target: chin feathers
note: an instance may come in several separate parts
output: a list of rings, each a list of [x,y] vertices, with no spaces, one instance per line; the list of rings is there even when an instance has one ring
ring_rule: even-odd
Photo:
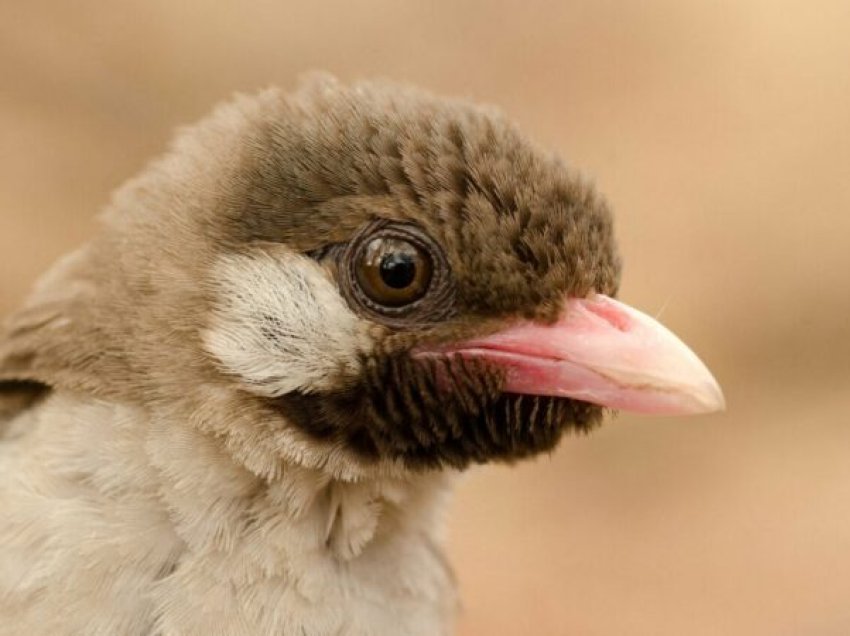
[[[569,399],[507,394],[501,392],[502,381],[499,373],[482,365],[457,360],[414,360],[406,355],[373,357],[364,363],[365,369],[357,385],[331,393],[293,394],[280,397],[276,403],[286,417],[309,434],[319,439],[340,441],[363,458],[399,460],[412,469],[449,467],[463,468],[471,464],[496,460],[511,461],[552,449],[567,430],[587,431],[601,420],[602,408]]]

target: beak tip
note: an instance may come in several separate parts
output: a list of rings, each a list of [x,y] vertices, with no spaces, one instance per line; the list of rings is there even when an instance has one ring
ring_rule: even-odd
[[[707,412],[722,412],[726,411],[727,407],[725,396],[719,384],[715,382],[712,387],[714,391],[714,401],[712,410]]]
[[[724,412],[727,407],[725,396],[719,384],[712,375],[696,395],[699,407],[693,411],[693,414],[707,414]]]

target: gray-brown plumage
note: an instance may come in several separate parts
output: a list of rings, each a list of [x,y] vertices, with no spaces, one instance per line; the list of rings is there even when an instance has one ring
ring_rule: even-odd
[[[236,99],[179,136],[171,151],[118,191],[104,216],[103,232],[88,245],[57,265],[9,322],[0,340],[0,400],[6,431],[0,454],[0,600],[1,634],[448,634],[454,605],[452,581],[439,554],[439,518],[448,469],[491,460],[511,460],[552,448],[566,429],[584,430],[598,421],[602,407],[568,397],[510,393],[505,368],[458,356],[418,359],[415,352],[492,334],[519,320],[552,325],[563,315],[566,298],[616,293],[620,270],[609,211],[593,189],[490,110],[392,85],[365,82],[348,87],[318,76],[290,95],[275,90]]]

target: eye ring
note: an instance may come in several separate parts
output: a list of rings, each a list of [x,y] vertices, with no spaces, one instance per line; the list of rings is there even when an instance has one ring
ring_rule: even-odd
[[[454,312],[454,288],[450,269],[444,253],[438,244],[417,225],[377,219],[361,230],[339,255],[340,286],[344,296],[352,307],[379,323],[392,327],[408,327],[436,322],[450,317]]]

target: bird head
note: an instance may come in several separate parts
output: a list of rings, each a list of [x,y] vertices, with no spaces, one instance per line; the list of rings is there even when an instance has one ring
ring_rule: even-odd
[[[325,466],[388,466],[416,470],[525,457],[552,449],[566,431],[588,431],[608,408],[653,413],[698,413],[722,408],[722,395],[710,372],[684,344],[651,318],[615,300],[621,266],[606,202],[555,156],[536,147],[496,111],[381,82],[345,86],[325,76],[310,79],[292,95],[271,89],[255,97],[239,97],[181,135],[169,154],[120,191],[107,212],[105,235],[61,268],[58,279],[80,283],[53,334],[66,330],[76,343],[94,338],[101,344],[85,356],[52,344],[52,358],[22,363],[19,346],[15,374],[7,346],[5,378],[76,387],[157,405],[193,403],[195,418],[206,422],[248,458],[258,450]],[[30,304],[29,313],[54,301],[56,284],[47,283]]]

